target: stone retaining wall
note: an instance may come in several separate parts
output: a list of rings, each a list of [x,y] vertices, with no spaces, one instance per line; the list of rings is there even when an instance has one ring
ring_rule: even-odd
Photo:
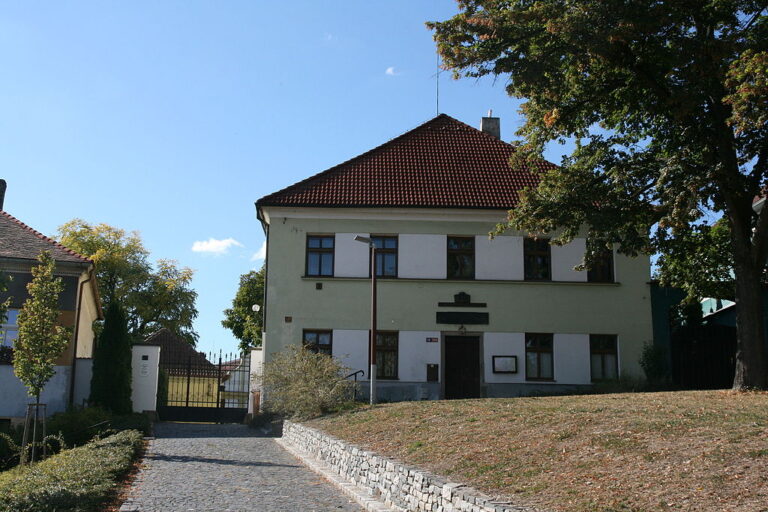
[[[448,482],[427,472],[406,466],[396,461],[359,448],[310,427],[288,421],[283,425],[283,440],[292,446],[329,465],[333,471],[351,483],[358,486],[396,510],[407,511],[452,512],[534,512],[529,508],[516,506],[484,496],[477,491],[461,484]]]

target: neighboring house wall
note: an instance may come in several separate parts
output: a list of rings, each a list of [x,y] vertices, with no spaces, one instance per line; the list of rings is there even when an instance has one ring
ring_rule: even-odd
[[[23,384],[14,374],[13,365],[0,365],[0,390],[2,390],[2,398],[0,402],[0,418],[23,418],[26,411],[26,404],[34,402],[34,398],[30,397],[26,388]],[[49,415],[66,410],[69,398],[69,389],[71,374],[71,366],[56,366],[54,375],[44,389],[41,395],[41,403],[47,404],[47,411]]]
[[[58,324],[70,330],[70,342],[55,363],[55,375],[47,384],[41,397],[41,401],[47,404],[47,412],[51,414],[64,411],[68,405],[71,394],[73,404],[82,404],[90,394],[90,379],[95,335],[92,324],[101,317],[94,280],[86,282],[91,274],[75,267],[70,269],[65,265],[57,265],[56,277],[60,277],[64,284],[64,290],[59,297],[59,309]],[[13,373],[13,365],[0,365],[0,388],[3,392],[3,398],[0,402],[0,417],[18,418],[25,414],[25,404],[32,400],[28,395],[25,387]],[[26,286],[31,280],[31,264],[15,262],[11,264],[0,264],[4,273],[11,277],[7,292],[0,294],[0,301],[11,298],[10,306],[12,311],[16,312],[21,308],[28,297]],[[78,296],[81,283],[84,283],[79,315],[78,314]],[[73,364],[77,359],[74,383],[72,380],[72,372]],[[15,332],[16,325],[6,324],[5,328]],[[76,350],[74,340],[76,322],[78,325]],[[13,346],[8,338],[6,345]],[[14,313],[10,318],[17,318]]]
[[[443,380],[446,335],[458,334],[459,325],[438,324],[436,312],[488,312],[488,325],[465,325],[467,333],[480,336],[481,382],[484,394],[492,396],[591,384],[589,334],[617,335],[620,373],[625,376],[641,376],[638,362],[643,344],[652,340],[649,259],[615,255],[614,265],[615,283],[587,283],[587,273],[573,270],[583,256],[585,244],[583,237],[566,246],[551,248],[552,281],[524,281],[523,233],[509,232],[489,242],[487,234],[504,215],[505,211],[328,209],[266,207],[264,211],[269,222],[265,360],[290,345],[301,343],[304,329],[332,330],[333,353],[353,370],[367,370],[370,293],[368,250],[365,244],[351,241],[355,234],[398,235],[398,278],[378,280],[378,330],[399,332],[398,380],[381,382],[383,398],[438,398],[442,392],[441,382],[426,382],[427,364],[438,364]],[[553,333],[554,381],[533,383],[525,380],[525,333]],[[475,238],[475,280],[446,280],[446,241],[448,236],[471,236]],[[305,277],[307,234],[336,234],[334,277]],[[492,356],[517,356],[518,372],[514,374],[492,373]],[[487,303],[485,308],[439,307],[438,302],[452,302],[458,292],[470,293],[472,302]]]

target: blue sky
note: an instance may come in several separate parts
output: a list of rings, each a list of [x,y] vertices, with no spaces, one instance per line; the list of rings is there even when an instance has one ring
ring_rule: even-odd
[[[170,258],[196,270],[194,287],[198,292],[200,350],[234,349],[237,341],[220,324],[223,309],[229,306],[241,274],[262,265],[258,255],[265,239],[253,207],[258,198],[348,159],[425,122],[435,115],[435,46],[424,21],[445,19],[458,12],[454,0],[366,1],[223,2],[21,2],[4,4],[0,19],[0,176],[9,182],[4,209],[45,234],[54,235],[58,225],[76,217],[139,231],[153,259]],[[502,118],[502,139],[511,140],[522,121],[517,111],[519,104],[505,95],[503,79],[453,80],[445,72],[440,78],[440,111],[475,126],[489,109]],[[558,163],[562,152],[556,146],[546,156]]]

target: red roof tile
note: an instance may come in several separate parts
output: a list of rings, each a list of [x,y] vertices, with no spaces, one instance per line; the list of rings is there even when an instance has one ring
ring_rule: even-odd
[[[256,206],[317,207],[396,207],[510,209],[517,205],[520,190],[538,185],[540,172],[557,166],[541,159],[535,169],[511,168],[508,161],[514,152],[513,146],[442,113],[416,128],[359,156],[258,200]]]
[[[0,209],[0,257],[19,259],[35,260],[42,251],[49,251],[56,262],[92,263],[91,260],[70,249],[37,231],[6,212]]]

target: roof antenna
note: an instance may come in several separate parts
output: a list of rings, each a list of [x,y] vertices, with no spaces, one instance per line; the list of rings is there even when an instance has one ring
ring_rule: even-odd
[[[489,108],[487,117],[493,117],[493,112],[491,108],[490,110]]]

